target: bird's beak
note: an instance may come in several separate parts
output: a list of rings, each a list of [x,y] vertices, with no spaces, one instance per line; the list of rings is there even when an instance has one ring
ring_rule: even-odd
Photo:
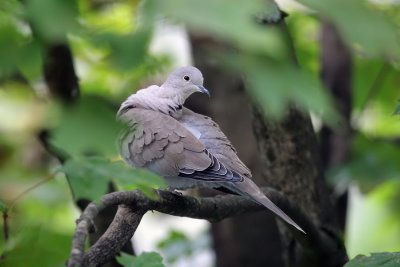
[[[198,85],[197,86],[199,90],[199,92],[204,93],[208,95],[210,98],[210,93],[209,92],[204,86]]]

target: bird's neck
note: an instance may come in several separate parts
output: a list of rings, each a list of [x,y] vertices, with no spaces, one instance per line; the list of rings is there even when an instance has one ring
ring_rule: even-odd
[[[177,118],[181,116],[182,112],[182,108],[184,101],[187,99],[185,98],[173,93],[172,92],[161,87],[156,86],[152,86],[145,89],[140,90],[136,93],[132,95],[122,104],[121,109],[125,106],[130,106],[140,108],[148,109],[160,112],[171,116]]]

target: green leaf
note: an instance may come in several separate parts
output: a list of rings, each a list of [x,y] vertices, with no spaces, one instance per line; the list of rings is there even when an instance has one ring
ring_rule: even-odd
[[[175,230],[171,230],[165,239],[161,240],[156,246],[162,251],[165,256],[165,258],[168,263],[172,263],[176,262],[183,257],[190,256],[193,252],[193,242],[183,233]]]
[[[113,180],[116,184],[121,190],[131,190],[138,189],[142,191],[146,195],[151,198],[155,197],[153,189],[161,188],[165,188],[166,184],[163,178],[147,170],[139,168],[135,168],[128,166],[122,161],[118,161],[116,162],[112,162],[111,170],[114,172],[112,177],[114,178]]]
[[[351,205],[352,209],[346,227],[346,247],[349,255],[353,258],[361,252],[376,251],[400,251],[400,238],[399,234],[400,207],[398,204],[400,200],[400,179],[391,179],[382,183],[366,194],[360,194],[354,187],[350,189],[352,193]]]
[[[15,232],[16,237],[12,237],[12,245],[7,243],[5,252],[7,256],[2,261],[2,266],[10,266],[15,267],[32,266],[55,267],[60,267],[65,266],[65,260],[68,256],[69,251],[71,244],[71,238],[70,234],[63,234],[53,230],[47,226],[45,227],[33,225],[29,225],[16,234]]]
[[[256,51],[263,54],[267,54],[275,59],[286,55],[286,45],[280,35],[278,30],[270,27],[268,28],[257,23],[256,16],[277,11],[276,5],[262,1],[218,0],[220,1],[208,0],[201,1],[193,0],[175,0],[167,1],[147,0],[153,2],[148,9],[152,12],[156,11],[163,15],[177,20],[183,22],[190,27],[192,32],[206,33],[220,40],[227,41],[241,49],[248,51]],[[145,14],[153,18],[154,14]]]
[[[136,257],[125,253],[121,253],[121,254],[122,255],[117,258],[118,263],[123,265],[125,267],[164,267],[164,265],[162,262],[162,258],[158,253],[154,252],[145,252]]]
[[[98,200],[102,196],[107,193],[108,184],[111,180],[110,173],[107,168],[108,161],[104,159],[100,158],[83,158],[79,159],[73,159],[69,160],[62,166],[61,171],[66,174],[72,191],[76,200],[82,198],[92,200]]]
[[[128,69],[133,69],[138,67],[145,62],[148,56],[147,51],[150,40],[152,33],[150,29],[144,30],[139,30],[133,33],[126,34],[122,34],[108,33],[99,34],[93,37],[92,42],[98,45],[105,46],[109,48],[109,57],[112,63],[117,67],[123,70]]]
[[[165,239],[160,241],[157,246],[158,246],[158,248],[162,249],[167,247],[174,243],[179,242],[185,242],[189,241],[188,237],[182,232],[174,230],[171,230],[168,235]]]
[[[9,0],[1,1],[0,6],[0,75],[10,73],[16,72],[18,67],[24,75],[31,79],[36,78],[43,72],[41,66],[42,58],[39,43],[32,38],[31,32],[27,31],[28,26],[23,19],[23,6],[19,1]]]
[[[381,107],[386,109],[388,112],[392,112],[396,101],[395,97],[398,97],[398,90],[397,86],[400,82],[400,73],[398,67],[389,63],[376,59],[372,60],[356,59],[354,63],[354,80],[353,84],[354,90],[353,89],[354,97],[354,108],[358,111],[363,111],[360,109],[368,107],[376,103]]]
[[[241,56],[232,54],[225,57],[230,67],[239,72],[244,72],[246,75],[246,81],[249,85],[248,88],[253,99],[262,109],[267,116],[271,118],[280,118],[286,113],[289,103],[294,103],[304,110],[310,110],[321,115],[327,122],[331,122],[337,119],[329,97],[323,89],[321,83],[309,73],[291,64],[274,62],[267,58],[263,58],[259,55],[255,55]]]
[[[400,103],[399,103],[396,108],[394,112],[394,115],[400,115]]]
[[[51,142],[54,146],[72,156],[78,156],[92,154],[117,155],[117,139],[122,127],[115,119],[116,109],[112,109],[106,101],[100,98],[84,96],[77,105],[70,107],[66,107],[62,112],[59,125],[53,132]]]
[[[347,263],[344,267],[396,267],[400,266],[400,252],[393,253],[385,252],[383,253],[372,253],[371,256],[359,255]]]
[[[397,39],[397,29],[394,23],[383,14],[376,9],[374,10],[371,5],[367,6],[368,1],[360,0],[328,0],[324,1],[312,0],[300,0],[300,2],[317,11],[334,23],[339,29],[346,40],[373,55],[378,56],[384,55],[390,57],[397,55],[400,49]],[[373,32],[373,38],[371,38],[371,32]]]
[[[39,42],[33,39],[28,42],[24,43],[19,52],[18,58],[16,58],[17,67],[18,67],[23,75],[29,80],[34,80],[41,76],[43,69],[42,67],[43,63],[42,59],[43,55],[41,50],[42,48],[39,43]]]
[[[183,233],[179,231],[173,230],[169,232],[168,236],[159,242],[157,246],[163,254],[165,260],[169,263],[174,263],[181,259],[185,257],[189,257],[196,254],[198,252],[210,247],[210,236],[206,233],[201,233],[196,238],[190,239]]]
[[[34,29],[41,37],[50,40],[64,40],[67,33],[76,32],[79,30],[79,25],[77,20],[78,12],[77,4],[76,0],[54,0],[50,1],[34,0],[29,0],[26,4],[26,16],[30,19]]]
[[[6,203],[4,203],[1,199],[0,202],[0,212],[7,212],[8,208]]]
[[[400,172],[400,166],[397,161],[400,157],[400,150],[391,143],[390,141],[380,140],[376,137],[369,137],[359,134],[353,139],[352,159],[345,164],[337,168],[330,171],[329,175],[331,180],[335,181],[336,184],[339,181],[348,183],[353,180],[357,181],[363,190],[367,191],[387,180],[398,179]]]
[[[0,66],[0,75],[7,73],[13,70],[16,66],[16,62],[20,57],[19,52],[20,54],[21,47],[23,43],[25,38],[18,30],[16,25],[9,19],[2,19],[0,22],[0,59],[1,57]]]
[[[98,199],[107,192],[108,184],[110,181],[114,181],[121,189],[128,190],[139,189],[147,195],[154,198],[153,188],[165,187],[165,183],[162,178],[146,170],[133,168],[128,166],[121,161],[113,162],[107,159],[99,157],[87,157],[85,158],[81,158],[68,160],[61,169],[68,177],[71,188],[76,198],[87,198],[93,200],[97,200]]]

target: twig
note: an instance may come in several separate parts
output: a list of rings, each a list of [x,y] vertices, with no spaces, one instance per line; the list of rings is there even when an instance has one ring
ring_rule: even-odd
[[[8,217],[8,210],[7,210],[5,211],[4,211],[2,216],[3,220],[3,227],[4,243],[7,243],[9,239],[9,234]],[[4,253],[2,254],[0,254],[0,262],[5,259],[5,257]]]
[[[57,173],[58,172],[55,172],[48,175],[44,178],[35,184],[30,187],[26,189],[22,192],[16,197],[11,202],[9,206],[9,211],[10,213],[18,201],[28,194],[31,191],[35,189],[45,183],[53,179]]]
[[[19,201],[30,192],[38,187],[54,178],[54,177],[57,172],[55,172],[50,174],[43,179],[41,180],[37,183],[26,189],[13,199],[9,205],[6,211],[4,211],[2,216],[3,220],[3,228],[4,240],[6,244],[9,239],[9,223],[8,225],[9,212],[10,214],[17,203]],[[0,255],[0,260],[3,260],[5,256],[3,254]]]

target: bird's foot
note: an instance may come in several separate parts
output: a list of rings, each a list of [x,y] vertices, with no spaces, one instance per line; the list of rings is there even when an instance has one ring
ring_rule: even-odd
[[[178,192],[175,188],[169,187],[168,186],[167,191],[175,195],[179,196],[183,196],[183,193],[179,191]]]

